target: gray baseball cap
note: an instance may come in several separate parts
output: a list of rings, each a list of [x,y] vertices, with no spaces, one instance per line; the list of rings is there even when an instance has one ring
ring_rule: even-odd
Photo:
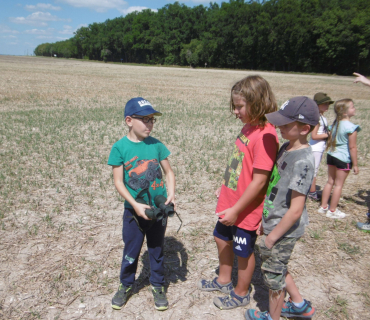
[[[307,97],[303,96],[297,96],[299,97],[294,97],[288,100],[282,105],[278,111],[271,113],[265,115],[268,121],[274,125],[279,126],[285,125],[296,121],[307,124],[315,126],[318,124],[320,116],[318,107],[316,103],[311,99]]]

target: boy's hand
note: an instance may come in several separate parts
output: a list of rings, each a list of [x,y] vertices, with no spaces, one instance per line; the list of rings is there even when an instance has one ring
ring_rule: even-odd
[[[215,192],[216,197],[219,198],[221,190],[221,187],[219,187]]]
[[[238,217],[238,214],[232,209],[234,208],[229,208],[225,210],[216,214],[217,216],[221,216],[224,215],[224,217],[219,220],[221,223],[227,226],[233,226],[236,221]]]
[[[358,166],[353,166],[353,172],[356,176],[359,172]]]
[[[151,220],[146,216],[145,211],[147,209],[151,209],[151,207],[145,204],[138,203],[136,202],[134,209],[137,215],[142,218],[146,220]]]
[[[168,194],[167,201],[166,200],[165,205],[167,205],[172,202],[174,206],[174,210],[176,211],[176,206],[175,197],[174,193],[173,195]]]
[[[271,237],[267,236],[265,239],[265,246],[269,249],[270,249],[274,246],[275,242],[276,241],[271,240]]]
[[[257,231],[256,229],[256,233],[258,236],[262,236],[263,235],[263,231],[262,220],[259,225]]]

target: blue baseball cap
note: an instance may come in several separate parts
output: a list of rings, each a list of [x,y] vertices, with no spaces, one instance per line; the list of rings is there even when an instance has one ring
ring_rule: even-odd
[[[163,114],[158,111],[155,110],[152,106],[150,102],[141,97],[135,97],[137,98],[130,99],[126,104],[124,112],[124,117],[135,115],[139,115],[144,116],[151,114],[153,114],[157,116],[161,116]]]

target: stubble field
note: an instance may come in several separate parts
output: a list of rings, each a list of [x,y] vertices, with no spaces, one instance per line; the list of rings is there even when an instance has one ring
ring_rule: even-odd
[[[206,293],[196,290],[196,283],[201,277],[210,279],[216,276],[218,264],[217,252],[212,233],[217,218],[214,214],[216,202],[214,192],[220,185],[235,138],[243,125],[229,114],[228,100],[231,84],[247,75],[260,74],[268,80],[280,105],[290,97],[298,95],[312,96],[319,91],[325,92],[335,100],[347,97],[354,99],[358,114],[352,120],[363,127],[358,139],[360,172],[358,176],[350,174],[343,191],[340,207],[349,216],[339,221],[329,219],[317,213],[318,203],[307,200],[310,223],[305,235],[297,244],[289,266],[301,292],[317,309],[315,319],[368,319],[370,314],[370,281],[369,234],[358,231],[355,226],[356,221],[364,221],[370,199],[369,131],[370,88],[353,84],[351,77],[325,76],[240,71],[147,67],[45,58],[0,56],[0,319],[244,319],[245,307],[223,312],[213,306],[212,300],[219,293]],[[179,220],[174,217],[169,220],[165,244],[165,267],[170,307],[165,313],[155,311],[148,281],[149,263],[145,242],[142,250],[134,295],[121,311],[113,311],[109,303],[119,284],[119,273],[123,244],[121,238],[123,203],[113,185],[111,168],[106,165],[111,145],[127,133],[123,117],[123,108],[127,100],[140,95],[149,101],[164,114],[155,125],[153,136],[161,140],[171,150],[170,162],[176,175],[178,211],[184,223],[178,234]],[[258,263],[253,278],[251,306],[266,310],[268,303],[267,288],[263,285]],[[323,160],[316,184],[323,187],[326,180],[326,166]],[[326,115],[330,123],[333,119],[333,110]]]

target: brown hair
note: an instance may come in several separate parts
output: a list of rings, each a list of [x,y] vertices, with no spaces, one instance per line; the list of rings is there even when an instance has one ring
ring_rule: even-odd
[[[231,90],[230,107],[230,112],[233,114],[235,107],[233,103],[233,96],[240,96],[246,100],[250,107],[246,110],[251,123],[257,121],[259,126],[264,127],[267,121],[265,114],[277,111],[277,105],[275,97],[268,82],[265,79],[258,75],[253,75],[244,78],[234,84]]]
[[[331,133],[328,138],[327,146],[326,150],[334,151],[336,144],[336,137],[338,130],[339,123],[343,118],[349,107],[351,102],[353,103],[352,99],[346,98],[348,99],[343,99],[336,101],[334,105],[334,109],[336,116],[336,118],[332,124]]]
[[[298,121],[296,121],[299,125],[303,126],[304,125],[309,125],[310,127],[310,129],[308,133],[310,133],[314,130],[315,126],[313,125],[312,125]]]

